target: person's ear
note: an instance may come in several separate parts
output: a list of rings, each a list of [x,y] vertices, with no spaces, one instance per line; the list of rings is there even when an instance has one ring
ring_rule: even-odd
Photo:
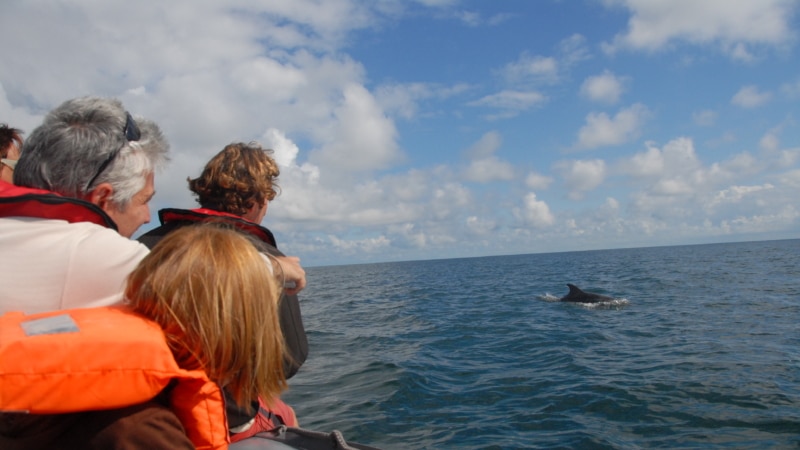
[[[99,183],[89,194],[88,200],[105,211],[106,211],[110,208],[114,190],[110,183]]]

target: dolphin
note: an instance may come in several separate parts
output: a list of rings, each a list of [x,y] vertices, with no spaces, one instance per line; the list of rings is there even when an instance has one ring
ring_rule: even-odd
[[[569,293],[566,295],[560,298],[560,301],[568,302],[589,303],[593,303],[604,302],[613,300],[613,298],[608,296],[584,291],[572,284],[566,284],[569,288]]]

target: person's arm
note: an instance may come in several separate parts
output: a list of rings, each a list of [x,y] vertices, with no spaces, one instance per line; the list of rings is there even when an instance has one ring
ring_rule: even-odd
[[[274,247],[269,246],[262,255],[268,263],[274,274],[278,275],[285,286],[289,280],[293,287],[284,287],[279,304],[279,313],[281,329],[286,343],[287,353],[284,363],[285,374],[287,379],[295,375],[308,356],[308,342],[302,319],[299,302],[296,292],[306,286],[305,272],[300,265],[298,257],[287,257]],[[283,268],[284,264],[288,271],[288,276],[283,276]]]
[[[300,263],[299,257],[289,256],[274,256],[275,259],[279,264],[285,278],[284,291],[290,295],[295,295],[301,291],[306,285],[306,274]]]
[[[96,423],[95,427],[97,431],[83,436],[84,442],[87,448],[111,448],[129,450],[162,450],[194,449],[195,447],[186,434],[183,426],[173,411],[154,400],[146,403],[118,409],[92,412],[86,414],[87,421]],[[101,423],[106,426],[100,427]]]
[[[70,259],[63,271],[65,275],[61,309],[84,307],[108,306],[122,301],[122,295],[127,277],[139,263],[149,252],[148,248],[139,242],[123,237],[113,230],[87,224],[70,224],[69,227],[82,228],[83,235],[78,231],[73,232],[69,238],[73,243]]]

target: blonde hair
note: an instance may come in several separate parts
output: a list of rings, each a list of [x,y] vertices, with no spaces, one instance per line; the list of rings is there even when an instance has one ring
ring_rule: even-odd
[[[214,223],[183,227],[171,233],[155,246],[128,278],[125,294],[128,303],[135,311],[156,322],[163,328],[169,345],[179,365],[186,369],[203,369],[211,380],[226,388],[240,407],[260,396],[269,405],[287,386],[282,362],[286,352],[278,316],[279,291],[277,283],[264,258],[247,238],[239,233]]]

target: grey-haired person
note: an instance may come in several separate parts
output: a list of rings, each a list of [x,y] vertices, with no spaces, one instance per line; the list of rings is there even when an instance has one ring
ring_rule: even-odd
[[[14,171],[13,184],[0,181],[0,247],[6,263],[0,273],[0,314],[15,310],[29,314],[56,310],[111,305],[121,302],[126,278],[149,252],[146,246],[130,239],[133,233],[150,218],[149,203],[154,193],[154,173],[167,162],[169,146],[159,127],[152,121],[132,116],[117,99],[82,97],[68,100],[48,113],[41,124],[26,139]],[[194,448],[179,420],[164,399],[154,399],[150,402],[116,410],[48,415],[25,414],[0,410],[0,448],[64,448],[76,445],[86,448],[139,448],[151,450],[162,448]]]
[[[144,245],[129,239],[138,228],[150,219],[149,202],[154,194],[154,173],[167,162],[169,146],[162,132],[154,122],[141,118],[134,118],[116,98],[82,97],[66,101],[51,111],[23,143],[23,150],[14,170],[14,185],[0,184],[0,247],[7,264],[0,273],[0,312],[17,311],[32,313],[77,307],[103,306],[121,301],[125,278],[149,251]]]

